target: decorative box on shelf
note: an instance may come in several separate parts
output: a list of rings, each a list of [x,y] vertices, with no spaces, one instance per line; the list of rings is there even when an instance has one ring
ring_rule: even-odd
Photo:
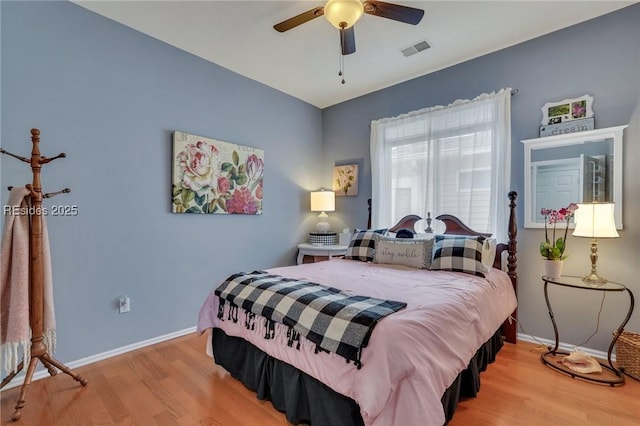
[[[587,118],[569,121],[553,124],[544,125],[540,126],[539,136],[541,137],[561,135],[567,133],[572,133],[594,129],[594,116],[589,118]]]
[[[313,245],[335,245],[337,242],[337,234],[334,232],[328,232],[324,233],[309,233],[309,243]]]

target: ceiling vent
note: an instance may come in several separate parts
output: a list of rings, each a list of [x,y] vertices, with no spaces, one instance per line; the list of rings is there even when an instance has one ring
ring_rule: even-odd
[[[408,57],[425,50],[429,49],[431,46],[426,39],[425,40],[419,41],[407,47],[400,49],[400,50],[405,57]]]

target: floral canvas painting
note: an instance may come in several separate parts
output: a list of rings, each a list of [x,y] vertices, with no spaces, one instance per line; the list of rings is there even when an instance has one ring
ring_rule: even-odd
[[[353,165],[335,166],[333,173],[333,182],[332,189],[336,194],[336,196],[358,196],[358,164],[351,164]]]
[[[181,132],[175,130],[173,147],[172,212],[177,213],[239,214],[262,215],[264,157],[264,151],[256,148],[225,142]]]

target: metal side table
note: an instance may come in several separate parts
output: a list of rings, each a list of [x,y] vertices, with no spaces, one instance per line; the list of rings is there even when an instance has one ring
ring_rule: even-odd
[[[573,378],[578,377],[585,380],[598,383],[608,384],[612,386],[624,384],[625,379],[622,370],[615,367],[611,359],[612,350],[617,340],[630,318],[634,308],[634,297],[632,293],[625,285],[615,282],[609,281],[606,283],[598,285],[594,285],[586,283],[579,277],[573,276],[563,276],[559,278],[554,278],[543,276],[545,301],[547,305],[550,318],[553,326],[555,337],[555,344],[553,348],[549,347],[547,352],[541,355],[541,361],[546,365],[556,370],[569,375]],[[559,334],[557,325],[554,316],[549,297],[548,290],[548,285],[556,285],[570,288],[578,290],[614,292],[627,292],[629,297],[630,304],[626,316],[614,334],[607,353],[607,363],[598,360],[599,364],[604,368],[602,374],[586,373],[581,373],[570,369],[558,361],[562,358],[570,353],[559,350]]]

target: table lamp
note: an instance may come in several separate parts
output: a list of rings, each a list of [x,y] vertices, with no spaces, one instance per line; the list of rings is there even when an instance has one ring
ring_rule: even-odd
[[[319,221],[316,226],[318,233],[327,233],[330,227],[328,220],[327,211],[335,211],[335,192],[322,190],[320,191],[315,191],[310,193],[310,197],[311,211],[316,212],[321,212],[318,216]]]
[[[575,223],[574,236],[579,237],[592,238],[591,243],[591,273],[581,279],[588,284],[597,285],[606,283],[607,279],[597,274],[596,263],[598,258],[597,249],[598,243],[597,239],[602,238],[615,238],[619,237],[616,228],[614,218],[614,203],[604,203],[594,202],[592,203],[579,203],[574,217]]]

